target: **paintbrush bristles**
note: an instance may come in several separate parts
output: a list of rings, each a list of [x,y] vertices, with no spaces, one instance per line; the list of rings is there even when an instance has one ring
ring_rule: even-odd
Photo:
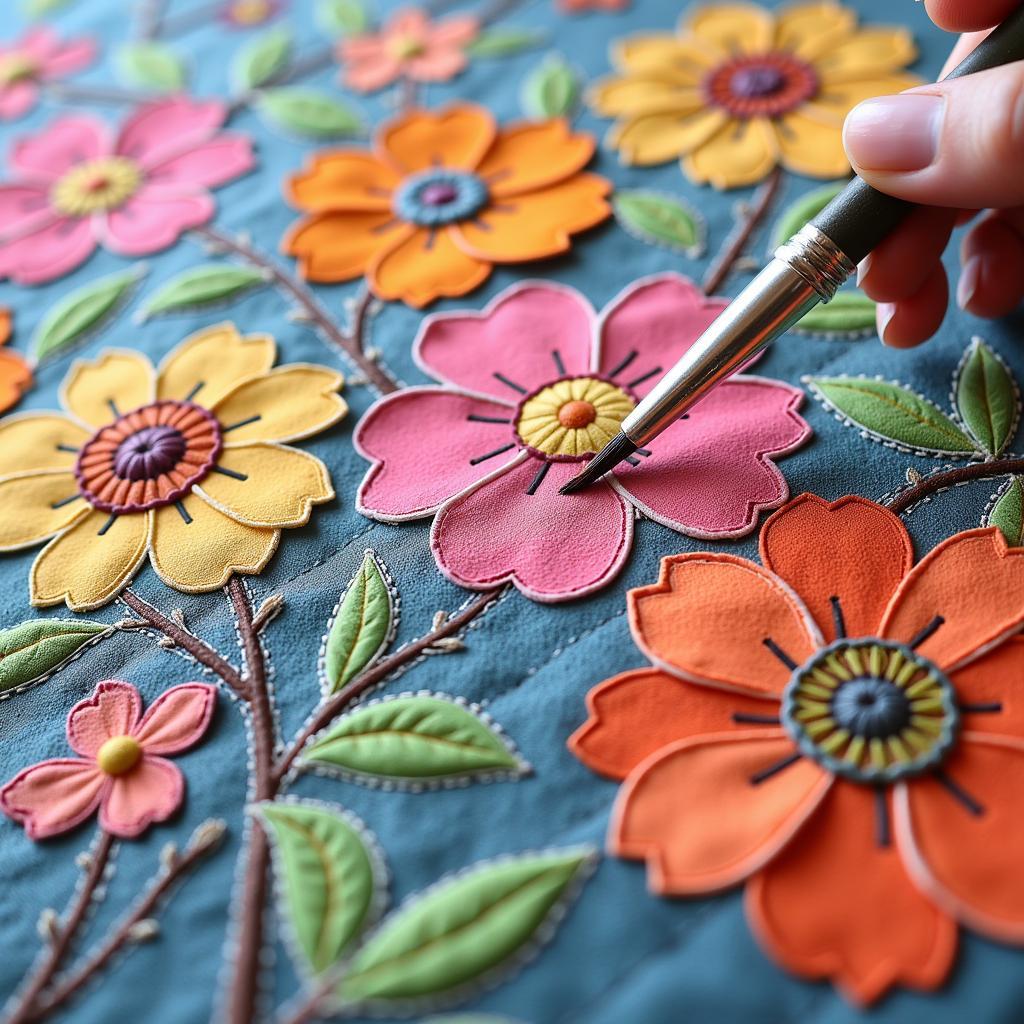
[[[587,463],[581,471],[560,489],[560,494],[568,495],[578,492],[593,483],[637,451],[637,446],[621,431],[599,452]]]

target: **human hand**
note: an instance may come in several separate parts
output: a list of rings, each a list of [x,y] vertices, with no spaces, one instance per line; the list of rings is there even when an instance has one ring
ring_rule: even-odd
[[[917,211],[861,264],[858,284],[878,304],[878,331],[884,343],[896,347],[911,347],[937,332],[948,304],[948,282],[941,258],[953,228],[984,211],[962,241],[956,298],[960,307],[978,316],[995,317],[1010,313],[1024,298],[1024,61],[947,82],[918,87],[902,94],[864,101],[848,115],[843,140],[855,171],[877,189],[928,207]],[[957,65],[988,33],[1019,6],[1022,0],[925,0],[930,17],[940,28],[963,33],[943,70],[943,75]]]

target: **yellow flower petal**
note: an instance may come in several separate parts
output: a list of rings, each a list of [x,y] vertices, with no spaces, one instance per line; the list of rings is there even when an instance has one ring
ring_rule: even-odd
[[[252,441],[288,442],[311,436],[326,429],[343,418],[347,411],[347,403],[338,393],[345,380],[339,372],[311,364],[295,363],[276,369],[261,377],[241,383],[220,400],[212,409],[225,431],[225,444],[230,447]]]
[[[726,57],[728,51],[720,52],[700,41],[682,38],[665,33],[629,36],[614,43],[611,52],[611,59],[614,66],[631,75],[653,75],[681,85],[697,85],[709,70]]]
[[[697,8],[681,27],[682,31],[688,31],[705,43],[713,46],[725,54],[740,53],[762,53],[771,49],[774,35],[774,20],[766,10],[753,4],[735,3],[726,3]]]
[[[782,163],[790,171],[812,177],[832,179],[849,174],[850,168],[843,145],[841,125],[826,124],[795,112],[780,119],[777,123],[777,130]]]
[[[835,46],[827,49],[812,62],[825,83],[830,83],[883,76],[888,72],[901,70],[916,59],[917,50],[909,31],[901,28],[861,29],[857,34]]]
[[[332,500],[334,492],[326,466],[316,457],[297,449],[265,443],[257,443],[223,451],[217,469],[228,472],[212,472],[194,490],[222,512],[245,524],[270,527],[298,527],[308,522],[313,505]]]
[[[780,10],[777,16],[775,47],[791,52],[805,60],[811,60],[827,48],[833,46],[852,35],[856,31],[857,20],[855,12],[829,0],[797,4]]]
[[[709,183],[716,188],[725,189],[751,185],[763,179],[776,165],[779,154],[776,133],[771,123],[763,118],[730,124],[684,159],[682,166],[686,174],[696,183]]]
[[[70,472],[60,470],[21,474],[0,479],[0,550],[15,550],[36,544],[54,535],[86,510],[86,503],[78,495],[78,487],[74,477]]]
[[[65,408],[83,422],[94,427],[101,427],[113,421],[118,415],[152,402],[155,394],[155,375],[151,364],[145,356],[129,350],[112,349],[104,352],[94,361],[78,360],[73,364],[61,387],[61,401]]]
[[[15,414],[0,421],[0,476],[37,470],[72,469],[77,457],[77,450],[91,437],[90,433],[62,414],[45,412]]]
[[[606,78],[595,85],[588,93],[588,101],[597,114],[606,117],[634,116],[652,113],[671,113],[686,114],[701,109],[705,102],[700,92],[695,88],[653,78]]]
[[[242,337],[233,323],[222,323],[208,327],[189,336],[164,359],[158,370],[157,395],[159,399],[190,399],[209,408],[241,381],[265,374],[273,365],[276,349],[274,339],[268,334],[255,334]]]
[[[724,110],[704,109],[687,116],[672,114],[653,114],[633,119],[615,127],[609,135],[609,143],[617,149],[623,163],[642,165],[656,164],[685,155],[700,146],[731,122]]]
[[[88,611],[107,603],[129,583],[146,555],[151,531],[151,513],[126,514],[111,520],[107,513],[93,509],[48,544],[34,561],[30,576],[30,593],[33,606],[47,606],[65,602],[73,611]]]
[[[277,547],[280,531],[244,525],[225,515],[197,495],[191,495],[180,504],[190,519],[187,523],[176,506],[166,506],[155,511],[151,555],[152,564],[163,581],[175,589],[187,592],[208,592],[224,586],[233,573],[257,574],[266,566]]]
[[[820,120],[831,121],[841,126],[850,110],[862,101],[880,95],[895,94],[922,84],[922,80],[910,74],[895,74],[856,81],[828,83],[824,82],[820,91],[813,101],[801,108],[802,113]]]

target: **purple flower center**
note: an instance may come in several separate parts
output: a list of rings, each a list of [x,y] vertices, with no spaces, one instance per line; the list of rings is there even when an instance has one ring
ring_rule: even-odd
[[[458,196],[458,190],[454,185],[446,182],[438,182],[426,186],[420,193],[420,201],[429,206],[442,206],[452,203]]]
[[[734,73],[730,82],[731,89],[735,95],[744,98],[754,98],[770,96],[779,92],[786,83],[786,78],[780,69],[769,66],[743,67]]]
[[[114,471],[120,478],[135,481],[154,479],[173,468],[186,452],[186,440],[176,428],[166,425],[159,425],[146,428],[125,439],[118,448],[114,458]]]

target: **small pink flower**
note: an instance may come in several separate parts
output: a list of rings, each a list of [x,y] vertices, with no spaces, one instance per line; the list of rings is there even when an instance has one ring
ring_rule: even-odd
[[[374,91],[403,78],[421,82],[447,81],[460,73],[467,64],[465,48],[478,34],[478,21],[472,16],[455,16],[432,22],[424,12],[416,9],[398,11],[378,33],[358,35],[341,41],[338,50],[339,58],[346,66],[342,81],[351,88],[364,92]]]
[[[557,0],[557,5],[560,10],[566,13],[578,13],[592,11],[617,12],[627,10],[631,4],[631,0]]]
[[[683,534],[701,538],[737,537],[752,530],[761,511],[782,504],[788,496],[786,481],[771,459],[804,443],[811,430],[798,413],[802,392],[784,383],[747,375],[734,376],[629,463],[584,492],[564,497],[558,491],[613,435],[639,400],[724,309],[725,300],[707,298],[687,279],[672,272],[635,282],[598,317],[584,298],[571,288],[531,281],[506,290],[485,311],[434,315],[425,320],[413,349],[419,366],[443,386],[412,387],[378,401],[360,422],[354,438],[359,452],[374,463],[358,490],[357,509],[371,518],[395,522],[434,515],[431,544],[439,569],[457,584],[481,590],[511,580],[525,595],[540,601],[565,601],[605,586],[623,566],[631,548],[635,510]]]
[[[41,134],[14,141],[9,160],[17,180],[0,184],[0,277],[28,285],[46,283],[80,266],[99,244],[122,256],[135,257],[170,247],[184,231],[210,221],[216,208],[208,189],[225,184],[254,167],[251,139],[241,134],[219,131],[228,111],[222,102],[175,97],[144,105],[131,114],[113,139],[105,123],[87,115],[66,115],[52,122]]]
[[[96,49],[92,40],[82,37],[62,42],[51,28],[40,26],[29,30],[12,44],[0,44],[0,120],[13,120],[23,116],[35,106],[38,100],[40,84],[67,77],[85,68],[95,59]]]
[[[63,833],[89,818],[98,808],[100,828],[116,836],[133,839],[152,823],[166,820],[182,803],[185,783],[180,770],[162,755],[177,754],[194,745],[207,730],[216,701],[216,687],[194,681],[164,691],[144,714],[138,689],[126,682],[108,679],[99,683],[92,696],[73,706],[66,723],[69,746],[82,757],[48,760],[26,768],[0,790],[0,810],[24,826],[27,836],[37,840]]]
[[[284,6],[282,0],[228,0],[220,10],[219,15],[222,21],[235,28],[249,28],[267,23],[279,14]]]

